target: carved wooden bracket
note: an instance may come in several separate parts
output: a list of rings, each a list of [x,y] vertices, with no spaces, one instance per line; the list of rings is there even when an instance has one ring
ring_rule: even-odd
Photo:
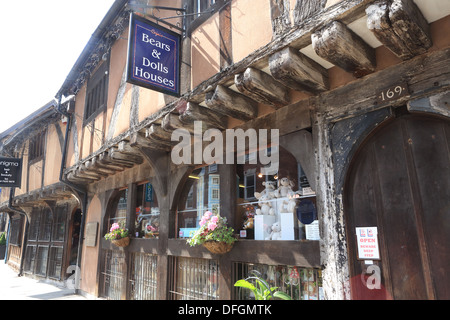
[[[401,59],[406,60],[424,53],[432,46],[432,42],[428,24],[416,4],[409,0],[396,0],[392,1],[385,0],[378,1],[367,7],[366,11],[367,15],[367,25],[379,41],[381,42],[390,50]]]
[[[319,30],[312,34],[312,44],[315,51],[319,56],[348,72],[353,73],[355,77],[361,77],[375,71],[376,64],[375,51],[357,35],[341,22],[333,21],[332,23]]]

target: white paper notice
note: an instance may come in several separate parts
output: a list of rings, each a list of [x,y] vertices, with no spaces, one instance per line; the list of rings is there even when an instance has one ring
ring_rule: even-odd
[[[358,259],[378,260],[380,259],[379,250],[378,240],[377,235],[377,227],[365,227],[361,228],[356,228],[357,239],[358,253]]]

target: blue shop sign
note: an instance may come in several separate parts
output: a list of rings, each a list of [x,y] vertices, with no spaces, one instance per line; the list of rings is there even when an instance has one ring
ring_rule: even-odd
[[[180,96],[180,49],[181,37],[180,35],[132,13],[130,20],[127,67],[127,82],[171,95]]]

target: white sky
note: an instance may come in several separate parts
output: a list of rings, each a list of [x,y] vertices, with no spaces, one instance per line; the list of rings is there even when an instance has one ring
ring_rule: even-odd
[[[52,100],[63,83],[91,36],[114,2],[114,0],[9,0],[0,2],[0,27],[1,33],[0,42],[0,134]]]

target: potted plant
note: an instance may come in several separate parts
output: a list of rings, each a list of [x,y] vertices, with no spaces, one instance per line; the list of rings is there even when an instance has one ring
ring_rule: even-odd
[[[6,233],[4,232],[0,234],[0,260],[1,260],[5,258],[6,246]]]
[[[105,235],[104,237],[106,240],[110,240],[113,244],[119,247],[125,247],[129,245],[130,239],[128,229],[122,227],[117,223],[113,223],[110,229],[110,232]]]
[[[211,211],[206,211],[200,222],[200,228],[194,233],[193,237],[187,240],[188,244],[191,246],[202,245],[211,252],[217,254],[223,254],[230,251],[232,248],[236,239],[233,228],[227,226],[227,219],[218,215],[214,215]]]
[[[277,291],[278,287],[270,287],[268,283],[259,276],[252,276],[245,279],[238,280],[234,285],[234,286],[243,288],[251,290],[255,296],[255,300],[271,300],[274,298],[284,300],[291,300],[291,297],[287,294],[281,291]]]

